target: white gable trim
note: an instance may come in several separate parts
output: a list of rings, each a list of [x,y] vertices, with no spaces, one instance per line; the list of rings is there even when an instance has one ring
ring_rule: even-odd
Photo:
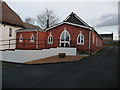
[[[74,16],[84,24],[88,27],[89,27],[89,25],[83,21],[83,20],[74,13]],[[70,14],[64,21],[66,22],[70,17]]]
[[[86,23],[79,17],[75,14],[75,17],[78,19],[84,24],[88,27],[90,26]]]
[[[67,21],[70,17],[69,15],[64,21]]]
[[[84,28],[92,30],[92,27],[88,27],[76,24],[68,22],[63,22],[59,23],[51,27],[46,29],[45,31],[47,31],[58,26],[63,24],[67,24],[75,26]]]

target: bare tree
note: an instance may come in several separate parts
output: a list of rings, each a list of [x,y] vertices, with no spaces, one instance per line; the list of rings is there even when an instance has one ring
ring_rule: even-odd
[[[37,16],[38,24],[42,27],[40,28],[45,28],[43,29],[48,28],[52,26],[57,23],[58,23],[59,20],[57,16],[54,12],[53,10],[46,9],[42,12],[43,13]]]
[[[31,18],[32,17],[27,17],[25,20],[26,23],[30,24],[34,24],[35,23],[35,19]]]

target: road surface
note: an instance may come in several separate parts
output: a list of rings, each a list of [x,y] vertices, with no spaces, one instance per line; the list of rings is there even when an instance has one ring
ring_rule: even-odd
[[[96,54],[83,59],[81,61],[75,62],[62,63],[52,64],[33,65],[29,65],[13,64],[7,64],[3,63],[3,73],[2,80],[2,84],[3,88],[117,88],[118,86],[118,47],[106,47]]]

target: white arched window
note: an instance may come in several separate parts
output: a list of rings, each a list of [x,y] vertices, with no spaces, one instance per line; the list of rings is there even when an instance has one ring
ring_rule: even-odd
[[[60,37],[60,46],[65,47],[66,47],[70,46],[70,35],[68,31],[67,31],[65,27],[64,30],[61,34]]]
[[[34,34],[32,33],[30,40],[30,42],[34,42]]]
[[[23,38],[21,33],[20,35],[19,40],[19,42],[23,42]]]
[[[82,31],[80,31],[80,33],[77,38],[77,44],[82,45],[84,45],[84,34],[83,36]]]
[[[48,44],[53,44],[53,37],[50,31],[50,35],[48,37]]]

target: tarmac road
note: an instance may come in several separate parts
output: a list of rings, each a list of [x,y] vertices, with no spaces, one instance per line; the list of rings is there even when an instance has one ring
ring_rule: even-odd
[[[2,74],[2,88],[118,88],[118,47],[106,47],[96,54],[83,59],[81,61],[75,62],[60,63],[54,64],[50,64],[34,65],[30,65],[12,64],[7,64],[3,63]]]

